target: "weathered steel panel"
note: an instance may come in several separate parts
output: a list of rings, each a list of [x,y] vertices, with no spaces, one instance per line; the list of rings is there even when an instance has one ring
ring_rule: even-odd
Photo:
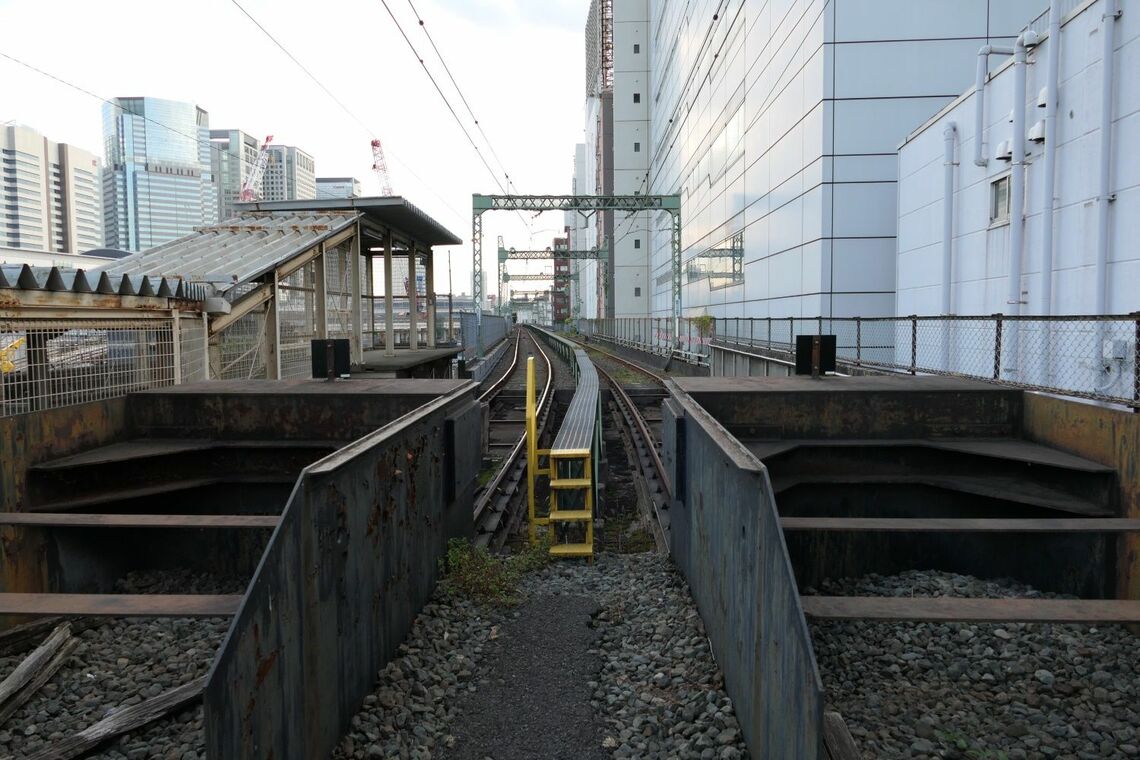
[[[674,458],[683,473],[672,510],[671,551],[695,598],[753,757],[823,758],[822,726],[823,692],[766,469],[721,426],[674,385],[672,411],[683,409],[683,436],[664,436],[665,458]],[[663,415],[671,416],[669,404]]]
[[[375,682],[376,672],[389,660],[435,586],[438,560],[451,537],[470,535],[476,459],[457,455],[447,462],[449,430],[458,438],[452,452],[478,436],[480,414],[470,386],[465,386],[409,414],[305,469],[210,675],[206,696],[206,744],[210,758],[326,758]],[[456,470],[456,498],[447,504],[445,475]]]
[[[1024,400],[1024,437],[1115,468],[1117,473],[1119,515],[1123,517],[1140,518],[1140,414],[1037,394],[1026,393]],[[1123,599],[1140,599],[1140,535],[1133,533],[1116,538],[1116,597]]]

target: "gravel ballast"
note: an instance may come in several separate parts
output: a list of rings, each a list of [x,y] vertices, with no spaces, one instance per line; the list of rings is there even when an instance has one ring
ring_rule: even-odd
[[[133,705],[206,674],[230,623],[230,618],[119,618],[102,621],[76,635],[79,644],[67,662],[29,702],[22,706],[0,730],[0,758],[23,758],[91,725],[125,706]],[[149,758],[192,760],[205,757],[202,730],[202,711],[199,705],[112,740],[88,757],[110,760]],[[244,582],[219,580],[205,575],[182,572],[149,572],[130,575],[118,584],[116,590],[123,593],[239,593]],[[0,674],[7,675],[27,654],[0,658]]]
[[[829,704],[840,710],[864,758],[998,758],[1041,760],[1045,758],[1140,758],[1140,639],[1121,626],[1042,624],[963,624],[859,622],[812,622],[814,645]],[[936,571],[914,571],[892,576],[877,576],[823,583],[816,593],[841,596],[1024,598],[1061,598],[1009,581],[991,581]]]
[[[693,602],[684,583],[665,556],[653,554],[621,555],[599,554],[591,566],[582,562],[558,562],[523,578],[518,608],[486,608],[439,591],[417,620],[398,657],[381,672],[379,681],[333,758],[459,758],[491,756],[498,760],[544,757],[693,758],[730,760],[747,756],[740,731]],[[562,664],[567,680],[553,686],[541,681],[545,670],[512,655],[533,648],[543,637],[543,628],[551,646],[563,645],[560,653],[549,656]],[[508,701],[495,711],[496,700],[527,701],[537,710],[567,717],[565,729],[555,733],[534,722],[536,711],[529,708],[515,721]]]

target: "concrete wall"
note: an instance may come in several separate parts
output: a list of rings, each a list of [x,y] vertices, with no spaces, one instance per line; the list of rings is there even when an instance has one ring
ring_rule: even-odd
[[[825,758],[822,736],[823,692],[766,469],[710,415],[674,386],[671,400],[663,406],[663,455],[673,488],[674,501],[669,509],[671,553],[694,596],[752,757]]]
[[[1048,4],[1043,0],[800,0],[673,3],[653,0],[651,9],[651,192],[682,194],[684,260],[719,246],[743,230],[744,282],[712,290],[708,278],[684,284],[685,313],[724,316],[865,316],[891,314],[895,308],[896,148],[905,136],[972,82],[976,49],[987,42],[1006,42]],[[652,273],[662,273],[669,259],[669,236],[659,219],[653,223]],[[653,313],[670,313],[669,280],[654,281]]]
[[[998,143],[1013,138],[1010,120],[1014,73],[1008,59],[992,58],[1000,67],[984,90],[984,156],[990,160],[985,168],[974,165],[976,99],[972,89],[911,137],[899,151],[899,206],[897,314],[940,314],[944,155],[943,129],[953,121],[958,130],[958,163],[955,172],[952,293],[952,313],[964,314],[1008,313],[1010,223],[990,224],[989,204],[992,181],[1009,174],[1010,162],[993,159]],[[1062,26],[1054,226],[1053,272],[1043,273],[1042,225],[1044,144],[1027,141],[1025,236],[1020,284],[1024,314],[1095,314],[1098,162],[1103,64],[1101,59],[1103,2],[1094,2]],[[1110,209],[1111,241],[1107,277],[1107,313],[1126,313],[1140,309],[1140,251],[1131,243],[1140,233],[1140,164],[1132,147],[1140,136],[1140,91],[1130,77],[1140,63],[1140,16],[1126,12],[1116,21],[1116,81],[1113,117],[1111,191],[1116,197]],[[1025,108],[1027,129],[1044,118],[1044,108],[1037,107],[1038,93],[1046,84],[1046,63],[1055,43],[1047,38],[1029,56]],[[1052,304],[1045,304],[1040,293],[1044,276],[1053,278]]]
[[[399,419],[304,470],[211,671],[205,697],[206,746],[209,758],[272,757],[281,760],[327,757],[374,684],[377,672],[393,655],[435,586],[439,559],[451,537],[470,536],[473,490],[479,463],[478,448],[463,445],[479,436],[480,413],[471,384],[467,384]]]

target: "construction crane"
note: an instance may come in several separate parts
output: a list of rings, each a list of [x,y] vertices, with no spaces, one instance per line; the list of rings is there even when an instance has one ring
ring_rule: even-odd
[[[381,141],[378,139],[372,139],[371,145],[374,162],[372,167],[379,179],[380,183],[380,192],[381,196],[391,196],[394,194],[391,186],[391,182]]]
[[[257,194],[255,189],[262,180],[268,161],[268,148],[273,139],[273,135],[267,135],[261,147],[257,159],[251,171],[242,186],[239,197],[241,202],[248,202],[257,200]]]

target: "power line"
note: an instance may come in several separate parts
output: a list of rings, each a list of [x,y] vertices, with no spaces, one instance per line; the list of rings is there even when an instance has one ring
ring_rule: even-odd
[[[332,100],[373,139],[379,139],[378,135],[358,116],[350,109],[267,29],[236,0],[230,1],[267,37],[323,91]],[[420,177],[410,166],[400,159],[398,155],[389,152],[388,155],[442,202],[446,207],[460,218],[465,219],[466,215],[456,209],[428,183]]]
[[[407,1],[417,19],[419,25],[424,32],[432,48],[464,105],[474,124],[482,136],[490,151],[506,178],[508,191],[512,183],[510,175],[501,159],[495,150],[493,145],[487,136],[469,103],[434,41],[412,0]]]
[[[420,64],[450,113],[485,167],[491,175],[499,189],[506,195],[507,191],[484,155],[475,142],[431,72],[389,6],[387,0],[379,0],[387,12],[411,51]]]

